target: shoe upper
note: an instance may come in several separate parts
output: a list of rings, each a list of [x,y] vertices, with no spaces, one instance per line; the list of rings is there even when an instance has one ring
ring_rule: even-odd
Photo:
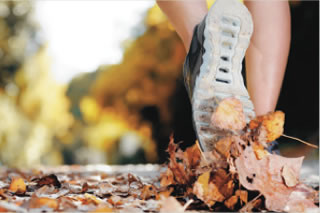
[[[205,51],[203,44],[204,42],[204,35],[205,23],[206,17],[204,17],[203,21],[198,24],[194,29],[193,35],[189,51],[186,57],[183,68],[184,82],[189,95],[190,100],[192,100],[194,85],[195,87],[195,81],[200,72],[200,68],[203,62],[203,61],[202,57]]]

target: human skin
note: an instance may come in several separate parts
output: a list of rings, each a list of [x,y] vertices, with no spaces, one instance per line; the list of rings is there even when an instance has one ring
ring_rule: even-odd
[[[262,115],[275,110],[282,84],[287,62],[289,52],[291,36],[291,28],[289,2],[285,1],[253,1],[249,0],[244,2],[253,17],[254,29],[250,44],[245,55],[246,67],[246,74],[248,91],[255,108],[256,115]],[[157,0],[157,4],[166,15],[183,42],[186,50],[188,52],[194,28],[204,17],[208,13],[207,5],[205,0],[189,1],[169,1]]]

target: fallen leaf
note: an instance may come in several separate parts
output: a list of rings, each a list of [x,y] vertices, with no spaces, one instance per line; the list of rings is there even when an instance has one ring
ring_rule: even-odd
[[[233,210],[235,205],[238,201],[238,196],[234,196],[236,195],[232,196],[224,202],[225,206],[230,209]]]
[[[26,191],[26,185],[23,179],[24,178],[18,177],[13,177],[10,184],[9,189],[12,192],[16,194],[24,194]]]
[[[199,165],[201,158],[201,153],[196,143],[192,146],[187,148],[184,153],[184,159],[182,159],[186,162],[187,168],[193,169],[195,168]]]
[[[160,191],[160,192],[156,194],[156,200],[160,200],[162,198],[168,198],[171,194],[173,192],[173,188],[170,188],[164,191]]]
[[[85,193],[84,195],[86,199],[87,200],[83,202],[83,204],[87,204],[92,203],[96,205],[100,204],[101,202],[101,200],[95,196],[91,194]]]
[[[166,172],[161,174],[160,181],[160,185],[162,186],[166,186],[170,185],[174,183],[174,179],[173,174],[170,168],[167,168]]]
[[[141,191],[140,199],[145,200],[149,199],[156,196],[157,193],[156,188],[152,185],[144,185],[144,186]]]
[[[34,179],[34,181],[36,181],[38,186],[40,186],[40,187],[44,185],[52,185],[58,188],[62,187],[61,186],[61,184],[56,175],[52,174],[45,176],[39,179]]]
[[[44,197],[39,198],[35,196],[34,196],[30,199],[29,208],[39,208],[43,206],[46,206],[53,209],[57,209],[58,207],[58,200]]]
[[[210,181],[210,171],[209,171],[202,174],[195,183],[193,189],[193,193],[201,200],[209,206],[213,206],[217,201],[220,202],[222,202],[225,198],[220,192],[218,187],[215,183],[211,182]]]
[[[218,152],[219,153],[222,155],[226,158],[228,158],[230,155],[230,151],[233,139],[232,137],[225,137],[216,142],[215,147],[215,148]]]
[[[93,211],[90,212],[114,212],[114,210],[113,209],[108,207],[109,206],[101,206],[99,207],[98,207]]]
[[[236,193],[235,193],[240,199],[242,201],[245,203],[249,202],[248,201],[248,192],[244,190],[236,190]]]
[[[109,203],[115,207],[119,205],[122,205],[123,203],[123,202],[120,196],[114,195],[113,195],[108,199],[107,200],[108,204]]]
[[[84,193],[88,191],[89,187],[89,186],[86,181],[82,186],[81,194],[82,193]]]
[[[227,198],[228,198],[233,195],[234,191],[235,184],[234,184],[233,180],[229,180],[229,181],[219,188],[219,190],[224,197]]]
[[[170,161],[168,165],[168,166],[170,169],[172,171],[175,182],[179,183],[180,184],[185,184],[190,181],[191,176],[186,173],[186,171],[185,166],[181,163],[179,161],[178,163],[176,157],[177,159],[176,153],[178,150],[178,145],[174,143],[173,137],[171,137],[170,140],[167,150],[170,156]],[[182,155],[183,157],[183,154]]]

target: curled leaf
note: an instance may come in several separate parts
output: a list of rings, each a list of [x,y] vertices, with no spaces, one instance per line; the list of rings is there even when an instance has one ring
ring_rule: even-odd
[[[292,187],[297,185],[299,182],[298,177],[295,175],[297,175],[293,170],[293,169],[286,165],[284,165],[284,168],[283,166],[281,174],[283,178],[285,183],[288,187]]]

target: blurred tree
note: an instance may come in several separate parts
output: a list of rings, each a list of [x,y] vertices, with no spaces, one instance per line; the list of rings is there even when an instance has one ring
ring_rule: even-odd
[[[69,104],[65,94],[65,88],[55,83],[52,79],[49,73],[49,60],[46,52],[46,48],[41,39],[37,25],[32,19],[32,2],[28,1],[0,1],[0,8],[0,88],[0,162],[9,166],[32,166],[43,163],[50,164],[58,164],[63,162],[56,140],[63,138],[73,121],[72,116],[68,113]]]
[[[102,66],[93,74],[85,74],[73,80],[68,89],[68,94],[72,102],[72,111],[75,116],[80,116],[79,120],[83,121],[84,127],[84,137],[86,142],[89,147],[95,147],[100,150],[106,150],[109,161],[109,163],[120,163],[131,161],[126,157],[127,160],[121,160],[122,154],[127,152],[121,149],[121,141],[127,141],[128,146],[140,146],[146,155],[136,162],[153,162],[157,159],[156,148],[154,140],[160,143],[162,139],[166,145],[170,131],[170,125],[172,114],[169,104],[169,100],[176,87],[176,79],[180,75],[183,61],[185,56],[185,50],[180,40],[162,12],[156,5],[148,11],[144,22],[146,29],[144,33],[131,41],[126,42],[126,47],[124,51],[123,59],[120,64],[108,66]],[[130,137],[123,138],[123,135],[135,133],[140,142],[131,144]],[[118,158],[115,158],[112,153],[117,153]],[[165,147],[160,147],[164,153]],[[131,162],[136,161],[132,157]]]

